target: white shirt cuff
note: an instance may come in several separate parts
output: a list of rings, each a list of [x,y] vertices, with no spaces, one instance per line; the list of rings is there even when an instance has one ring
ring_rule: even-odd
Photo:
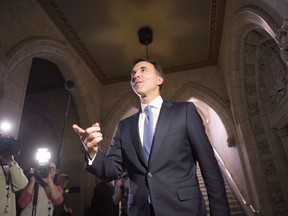
[[[97,154],[95,154],[95,155],[91,160],[88,156],[87,154],[86,156],[88,160],[88,165],[92,165],[95,158]]]

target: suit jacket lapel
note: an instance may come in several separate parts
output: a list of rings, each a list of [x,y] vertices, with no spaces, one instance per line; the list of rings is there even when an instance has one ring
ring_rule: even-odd
[[[159,150],[163,144],[162,139],[163,141],[163,138],[166,133],[168,126],[170,123],[173,109],[172,108],[172,103],[165,101],[164,100],[161,108],[160,113],[157,124],[155,130],[154,134],[154,138],[152,146],[152,149],[150,154],[149,165],[150,166],[156,157]]]
[[[135,148],[138,155],[138,156],[145,166],[148,167],[148,163],[145,157],[145,155],[143,147],[141,143],[141,142],[139,134],[139,130],[138,126],[139,116],[141,111],[139,109],[139,111],[132,120],[131,124],[130,125],[130,131],[132,142]]]

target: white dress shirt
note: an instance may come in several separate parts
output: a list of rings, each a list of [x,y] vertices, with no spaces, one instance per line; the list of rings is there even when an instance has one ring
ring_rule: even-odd
[[[149,105],[151,106],[151,110],[153,115],[153,134],[154,134],[156,126],[160,112],[160,111],[162,104],[163,100],[161,96],[156,97],[151,103],[147,104],[141,104],[141,108],[142,112],[140,113],[138,125],[139,127],[139,131],[140,139],[143,147],[143,143],[144,125],[145,115],[146,115],[144,111],[146,106]]]
[[[147,105],[151,105],[152,109],[151,110],[153,114],[153,134],[155,130],[155,129],[158,119],[160,112],[161,107],[163,102],[163,100],[161,96],[159,96],[153,100],[150,104],[141,104],[141,108],[142,112],[140,113],[138,125],[139,127],[139,131],[140,139],[143,147],[143,140],[144,126],[145,114],[144,110]],[[91,159],[87,156],[88,161],[88,165],[92,165],[92,164],[97,154],[94,156],[95,157]]]

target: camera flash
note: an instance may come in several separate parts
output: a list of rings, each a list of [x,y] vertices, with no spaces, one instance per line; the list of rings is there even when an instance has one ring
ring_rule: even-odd
[[[9,131],[10,130],[12,126],[9,122],[5,121],[6,122],[2,122],[1,125],[1,129],[5,132]]]
[[[37,160],[39,164],[43,164],[47,163],[50,159],[51,158],[51,154],[48,150],[48,148],[39,148],[38,150],[37,148],[36,159]]]

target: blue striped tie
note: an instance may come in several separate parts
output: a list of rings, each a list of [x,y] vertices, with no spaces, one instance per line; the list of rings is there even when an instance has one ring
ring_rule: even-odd
[[[143,143],[145,155],[147,160],[148,161],[152,144],[153,136],[153,115],[151,110],[152,106],[149,105],[145,107],[144,111],[146,116],[145,115],[144,128]]]

